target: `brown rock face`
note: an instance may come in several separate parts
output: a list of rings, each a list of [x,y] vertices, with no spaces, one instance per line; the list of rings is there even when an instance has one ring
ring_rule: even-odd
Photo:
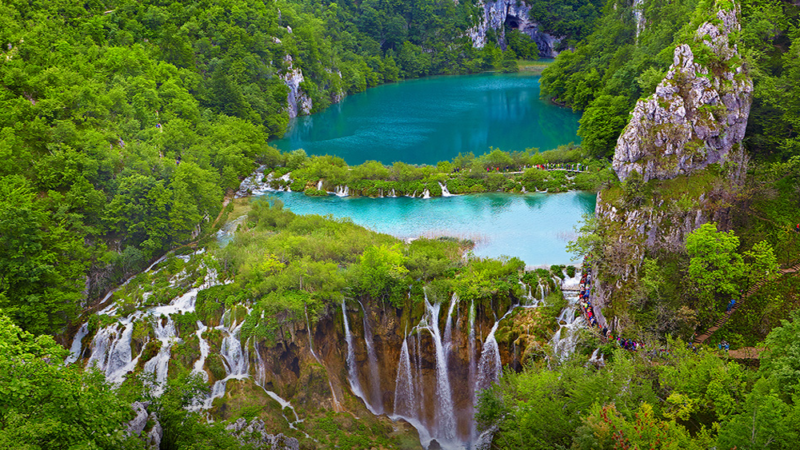
[[[407,338],[414,393],[412,417],[435,437],[442,426],[440,388],[437,378],[438,371],[437,344],[430,328],[437,326],[445,355],[457,440],[468,441],[473,431],[473,425],[476,371],[482,350],[482,344],[493,325],[496,317],[501,317],[510,305],[497,306],[503,311],[476,308],[474,338],[470,346],[469,302],[459,301],[452,310],[449,338],[445,335],[451,301],[445,301],[440,307],[438,322],[427,327],[421,320],[425,310],[424,305],[414,305],[413,311],[394,308],[387,304],[364,300],[363,306],[356,302],[348,302],[346,311],[353,347],[357,378],[364,400],[377,412],[393,416],[401,350]],[[313,355],[309,343],[309,334],[305,324],[294,323],[289,334],[293,336],[291,342],[280,342],[271,348],[257,347],[263,366],[261,383],[302,410],[349,410],[358,415],[367,413],[361,401],[350,397],[352,391],[347,364],[347,349],[341,310],[333,309],[313,326]],[[499,347],[503,365],[514,363],[514,347],[502,343]],[[375,362],[371,362],[366,336],[371,336],[370,344]],[[251,355],[251,365],[258,365],[257,356]],[[259,373],[253,367],[250,372]]]

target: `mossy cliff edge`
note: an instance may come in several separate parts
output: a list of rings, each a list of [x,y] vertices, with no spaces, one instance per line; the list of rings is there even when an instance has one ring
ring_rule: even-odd
[[[599,194],[596,209],[597,233],[603,243],[596,248],[600,277],[593,294],[596,304],[602,307],[629,297],[646,253],[676,254],[684,252],[685,236],[707,222],[716,222],[722,230],[730,229],[730,208],[743,185],[748,160],[741,145],[744,136],[753,95],[753,83],[738,52],[737,42],[740,29],[738,3],[717,2],[712,5],[700,5],[694,18],[677,37],[674,53],[674,62],[652,96],[638,102],[625,129],[617,141],[612,166],[622,183],[605,189]]]
[[[716,2],[714,14],[709,14],[690,39],[676,46],[672,65],[652,96],[637,103],[629,123],[618,140],[613,160],[613,167],[620,179],[624,181],[635,171],[642,175],[643,181],[672,179],[681,174],[688,174],[712,164],[727,161],[731,152],[740,151],[740,144],[744,136],[753,96],[753,83],[739,54],[736,40],[741,28],[738,18],[740,14],[738,5],[728,2]]]

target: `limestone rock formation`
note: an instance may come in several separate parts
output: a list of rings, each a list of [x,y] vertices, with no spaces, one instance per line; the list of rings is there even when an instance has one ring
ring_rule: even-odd
[[[729,42],[729,35],[741,29],[737,18],[738,6],[728,11],[719,9],[713,22],[705,22],[697,30],[694,43],[680,45],[675,49],[673,64],[653,95],[637,103],[629,123],[618,140],[613,161],[614,170],[623,182],[636,169],[645,181],[652,179],[669,179],[701,169],[711,164],[725,161],[733,148],[738,147],[744,136],[753,95],[753,84],[746,71],[736,45]]]
[[[539,24],[530,20],[530,6],[525,2],[517,0],[498,0],[486,2],[480,0],[478,6],[483,8],[483,14],[478,25],[470,30],[470,36],[474,47],[481,48],[486,45],[486,34],[488,30],[492,29],[497,31],[502,38],[505,34],[505,25],[508,24],[510,28],[516,29],[529,36],[536,42],[542,57],[554,58],[559,54],[554,48],[561,38],[539,31]]]
[[[136,413],[136,417],[128,423],[127,432],[130,435],[140,436],[146,425],[148,417],[147,405],[148,407],[150,402],[134,402],[131,406]]]
[[[250,444],[257,448],[273,450],[299,450],[299,441],[295,438],[287,437],[282,434],[273,435],[266,432],[265,425],[261,419],[255,418],[249,424],[244,418],[240,418],[236,421],[225,428],[240,440],[241,444]]]
[[[155,413],[148,413],[148,408],[151,402],[134,402],[131,406],[136,413],[136,417],[127,424],[126,434],[130,435],[134,435],[138,437],[143,437],[147,449],[159,449],[163,435],[163,431],[159,421]],[[145,436],[141,436],[147,426],[148,422],[153,424],[151,429]]]
[[[290,118],[294,118],[300,115],[305,115],[311,112],[313,105],[311,98],[303,91],[300,86],[305,80],[301,69],[293,66],[291,56],[287,55],[285,58],[289,65],[287,72],[282,75],[282,79],[290,90],[288,97],[288,110]]]

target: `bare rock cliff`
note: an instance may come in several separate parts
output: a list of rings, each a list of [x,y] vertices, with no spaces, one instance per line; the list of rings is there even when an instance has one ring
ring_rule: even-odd
[[[753,83],[746,71],[736,45],[730,42],[730,34],[741,30],[738,19],[739,5],[729,10],[720,9],[714,18],[699,27],[691,44],[681,44],[675,49],[673,63],[665,77],[652,96],[637,103],[629,123],[618,140],[612,165],[620,179],[624,181],[634,169],[643,175],[644,181],[652,179],[669,179],[704,168],[709,164],[724,162],[733,148],[738,147],[744,136],[753,95]]]
[[[538,45],[540,57],[555,58],[558,54],[554,47],[562,39],[539,30],[539,24],[530,19],[530,7],[528,3],[518,0],[502,0],[488,1],[480,0],[477,6],[483,7],[483,17],[478,18],[478,23],[469,33],[475,48],[483,48],[487,42],[487,30],[496,30],[500,37],[504,37],[506,25],[512,29],[516,29],[529,36]]]

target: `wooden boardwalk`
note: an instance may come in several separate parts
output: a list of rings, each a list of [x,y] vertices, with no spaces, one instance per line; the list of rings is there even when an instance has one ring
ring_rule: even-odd
[[[731,310],[726,312],[724,316],[721,318],[703,334],[695,338],[694,344],[702,344],[721,327],[725,325],[725,324],[733,314],[746,300],[757,292],[768,280],[765,278],[753,286],[739,299]],[[778,271],[779,275],[790,274],[800,272],[800,261],[794,265],[788,268]]]

